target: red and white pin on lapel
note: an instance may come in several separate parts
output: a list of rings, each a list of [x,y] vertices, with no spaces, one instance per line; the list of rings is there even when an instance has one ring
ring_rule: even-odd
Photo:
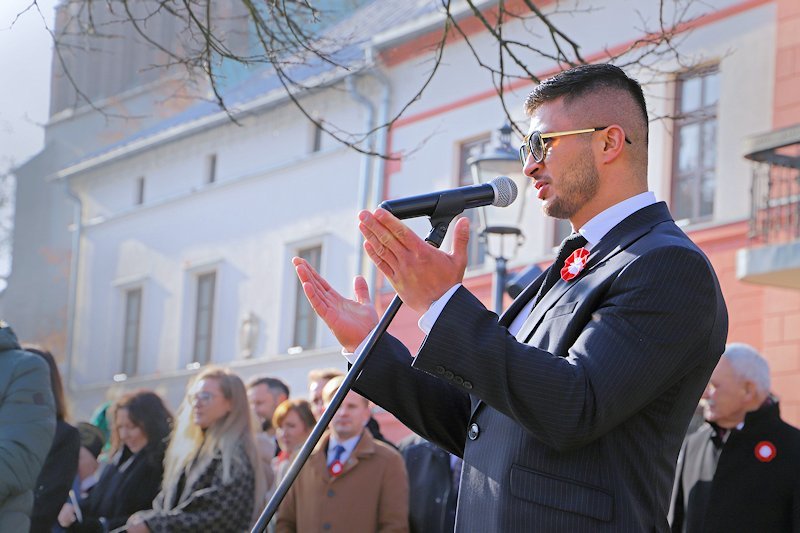
[[[343,463],[337,459],[329,466],[329,473],[332,477],[336,477],[340,475],[343,471],[344,467]]]
[[[762,462],[768,462],[772,461],[775,457],[777,453],[775,445],[769,441],[762,441],[757,443],[754,449],[754,453],[757,459]]]
[[[561,278],[565,281],[570,281],[576,277],[585,267],[587,262],[587,259],[590,253],[587,249],[582,247],[574,251],[565,261],[564,267],[561,269],[560,274]]]

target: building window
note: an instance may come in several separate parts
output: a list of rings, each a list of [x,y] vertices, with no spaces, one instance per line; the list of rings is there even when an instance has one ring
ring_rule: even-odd
[[[468,259],[467,268],[479,268],[484,265],[486,253],[486,246],[484,241],[480,237],[480,221],[478,208],[465,211],[464,216],[470,219],[470,238],[468,246]],[[459,150],[459,186],[471,185],[474,183],[470,167],[467,163],[467,160],[483,152],[491,140],[490,135],[482,138],[461,144]]]
[[[312,123],[313,130],[312,135],[311,152],[313,153],[320,152],[322,145],[323,129],[319,123]],[[315,119],[320,123],[321,119]]]
[[[209,184],[215,183],[216,179],[217,165],[217,154],[211,154],[207,156],[206,163],[206,183]]]
[[[294,330],[293,335],[292,346],[307,349],[316,347],[317,318],[303,291],[302,286],[299,281],[296,281],[295,310]],[[306,260],[315,270],[320,271],[321,255],[321,245],[307,248],[298,251],[297,255]]]
[[[212,342],[212,337],[214,314],[216,272],[209,272],[197,276],[196,311],[194,337],[194,357],[193,361],[202,365],[211,362]]]
[[[677,79],[676,109],[676,124],[674,139],[671,206],[673,215],[676,220],[687,219],[694,221],[711,217],[713,213],[716,184],[716,165],[717,107],[719,96],[719,71],[715,68],[693,71],[682,75]]]
[[[141,287],[125,290],[125,306],[124,323],[123,340],[122,373],[128,376],[136,375],[138,368],[139,345],[141,316],[142,290]]]
[[[144,203],[145,185],[145,179],[143,176],[137,178],[135,186],[134,201],[135,205],[141,205]]]

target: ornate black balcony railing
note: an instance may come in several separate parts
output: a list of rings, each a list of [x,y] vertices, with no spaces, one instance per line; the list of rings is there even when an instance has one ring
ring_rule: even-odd
[[[759,244],[773,244],[784,243],[800,240],[800,124],[754,137],[747,140],[745,157],[753,161],[751,193],[750,239]]]

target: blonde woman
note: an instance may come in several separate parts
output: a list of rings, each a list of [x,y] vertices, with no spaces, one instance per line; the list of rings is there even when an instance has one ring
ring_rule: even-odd
[[[228,532],[247,531],[259,512],[265,489],[264,476],[260,467],[253,434],[253,424],[244,385],[240,378],[226,369],[211,366],[200,373],[189,387],[187,396],[178,411],[176,428],[166,454],[164,478],[161,491],[153,502],[153,510],[137,513],[127,522],[130,533],[201,531]]]

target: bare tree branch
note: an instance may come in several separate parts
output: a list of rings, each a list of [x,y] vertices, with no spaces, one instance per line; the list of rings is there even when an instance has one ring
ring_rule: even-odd
[[[354,58],[348,47],[367,46],[365,29],[336,26],[336,14],[315,8],[306,0],[240,0],[228,2],[202,0],[65,0],[58,13],[65,18],[58,26],[58,35],[48,28],[54,40],[56,56],[63,74],[75,93],[76,105],[87,105],[100,112],[109,113],[94,102],[99,98],[87,91],[73,74],[72,58],[64,55],[67,50],[78,54],[80,44],[100,43],[99,49],[118,33],[130,30],[139,44],[152,50],[152,61],[141,70],[162,68],[191,80],[198,79],[208,98],[237,125],[240,117],[227,85],[231,65],[266,68],[304,117],[338,142],[361,153],[390,157],[380,151],[364,148],[367,137],[384,128],[391,128],[423,94],[439,70],[445,50],[455,40],[465,45],[479,67],[489,74],[508,121],[518,130],[506,101],[513,83],[519,86],[520,80],[536,83],[540,80],[529,65],[540,64],[542,59],[563,69],[587,62],[577,38],[561,27],[559,14],[577,15],[595,10],[596,6],[561,11],[557,2],[545,12],[532,0],[512,2],[501,0],[489,7],[479,7],[477,0],[465,0],[455,5],[449,0],[441,0],[441,34],[430,50],[431,66],[418,88],[390,119],[366,132],[345,131],[309,110],[305,96],[362,70],[377,67]],[[693,0],[672,0],[668,10],[665,0],[645,0],[658,3],[658,20],[653,29],[640,13],[642,37],[621,50],[607,50],[607,60],[623,67],[658,69],[657,64],[665,58],[684,61],[677,48],[691,22]],[[496,42],[489,54],[473,44],[475,22],[483,39],[487,35]],[[39,5],[33,0],[18,16]],[[530,35],[531,39],[520,38],[520,28]],[[175,31],[158,33],[161,26]],[[516,32],[505,31],[513,23]]]

